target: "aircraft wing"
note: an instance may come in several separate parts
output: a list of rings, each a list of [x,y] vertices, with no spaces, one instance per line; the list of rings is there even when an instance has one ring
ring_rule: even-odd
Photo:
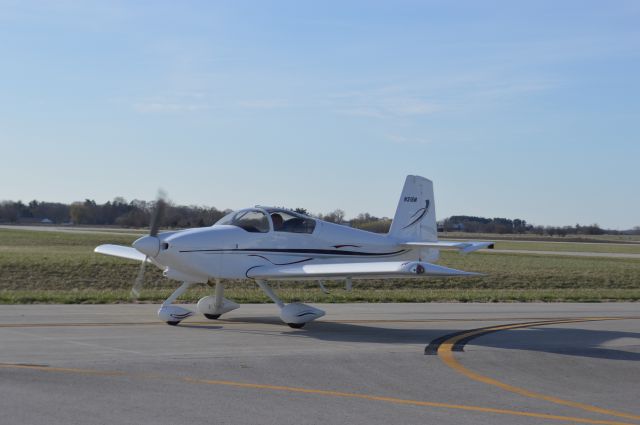
[[[139,261],[145,261],[146,257],[145,255],[133,248],[119,245],[108,244],[104,244],[95,248],[94,252],[107,255],[114,256],[127,259]]]
[[[479,276],[479,273],[467,272],[429,263],[416,261],[408,262],[377,262],[355,263],[339,263],[275,265],[256,266],[248,270],[246,274],[248,278],[270,280],[285,280],[289,279],[302,280],[333,279],[353,278],[358,279],[367,279],[384,277],[391,278],[417,278],[431,276]]]
[[[494,242],[459,241],[436,241],[434,242],[406,242],[401,244],[402,246],[412,248],[425,248],[448,249],[457,249],[460,253],[464,254],[476,251],[483,248],[494,249]]]

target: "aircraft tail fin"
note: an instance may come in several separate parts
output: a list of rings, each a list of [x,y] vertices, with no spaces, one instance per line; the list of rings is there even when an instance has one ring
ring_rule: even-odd
[[[418,176],[411,175],[407,176],[388,235],[402,241],[427,242],[433,242],[437,241],[437,231],[433,185],[431,180]]]

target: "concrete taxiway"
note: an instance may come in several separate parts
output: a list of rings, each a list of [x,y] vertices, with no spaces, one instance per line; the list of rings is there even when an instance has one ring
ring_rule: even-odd
[[[245,305],[216,322],[194,317],[173,328],[155,320],[155,305],[52,305],[0,306],[0,424],[178,424],[187,423],[232,424],[515,424],[585,423],[590,424],[640,424],[640,304],[626,303],[580,304],[357,304],[319,305],[328,315],[298,331],[281,324],[274,305]]]

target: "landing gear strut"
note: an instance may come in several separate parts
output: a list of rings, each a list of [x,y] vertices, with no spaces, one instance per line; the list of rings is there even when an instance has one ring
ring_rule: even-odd
[[[194,283],[190,282],[183,282],[183,284],[172,293],[163,303],[158,311],[158,316],[169,325],[175,326],[185,319],[194,315],[194,312],[182,307],[176,305],[172,305],[173,302],[185,292]]]
[[[215,296],[209,296],[201,298],[198,302],[197,307],[197,311],[203,314],[207,319],[214,320],[218,319],[222,315],[240,307],[238,304],[228,299],[224,298],[224,284],[217,278],[215,286]]]
[[[280,309],[280,317],[289,327],[296,329],[302,328],[305,324],[325,315],[324,311],[302,303],[296,303],[284,304],[282,300],[278,297],[264,280],[257,280],[256,282],[263,291]]]

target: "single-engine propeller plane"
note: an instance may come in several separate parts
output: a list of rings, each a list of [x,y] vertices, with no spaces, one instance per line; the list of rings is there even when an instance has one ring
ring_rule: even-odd
[[[184,282],[161,306],[158,312],[160,319],[173,326],[196,313],[172,303],[192,285],[215,280],[215,295],[202,298],[197,304],[197,311],[211,320],[239,307],[235,302],[224,298],[224,287],[220,279],[252,279],[280,309],[280,318],[291,327],[298,328],[326,314],[322,310],[300,303],[285,304],[271,289],[267,282],[277,280],[317,280],[324,291],[323,280],[345,280],[347,291],[351,288],[352,279],[414,278],[479,275],[433,264],[438,259],[440,249],[455,249],[462,253],[469,253],[484,248],[493,248],[492,242],[438,241],[433,190],[433,182],[423,177],[409,175],[406,179],[390,229],[387,234],[379,234],[324,221],[281,208],[258,206],[229,213],[212,226],[159,233],[160,222],[164,209],[164,202],[159,199],[151,225],[150,234],[135,241],[132,247],[107,244],[96,247],[94,252],[143,262],[132,292],[136,296],[141,288],[146,264],[151,263],[163,270],[164,277]]]

